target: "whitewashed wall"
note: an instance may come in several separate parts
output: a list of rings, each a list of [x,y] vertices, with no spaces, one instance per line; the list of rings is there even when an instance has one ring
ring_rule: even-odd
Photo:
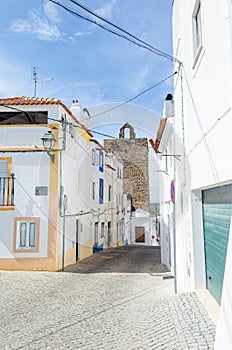
[[[186,160],[190,165],[186,177],[192,181],[186,187],[182,178],[181,182],[185,203],[185,209],[177,229],[177,275],[180,290],[190,290],[196,287],[205,288],[204,275],[204,265],[197,262],[199,256],[201,263],[204,252],[203,241],[199,232],[199,239],[194,235],[197,227],[202,226],[202,219],[197,201],[201,199],[191,195],[190,189],[195,193],[202,189],[232,182],[232,159],[230,155],[232,144],[231,132],[232,124],[231,101],[231,73],[232,69],[231,50],[232,33],[231,20],[231,5],[229,0],[223,0],[219,2],[213,2],[201,1],[202,21],[202,49],[197,60],[193,54],[192,16],[196,1],[175,0],[173,7],[173,53],[183,64],[183,102],[184,124],[182,117],[182,105],[181,78],[176,75],[174,84],[177,84],[174,97],[175,105],[175,129],[180,141],[184,141]],[[174,70],[178,70],[177,62]]]
[[[17,257],[47,257],[48,222],[48,214],[49,196],[41,196],[35,195],[35,186],[45,186],[49,188],[50,174],[50,169],[49,164],[50,160],[46,153],[29,153],[1,153],[0,157],[12,157],[12,171],[15,175],[15,210],[4,211],[0,211],[0,236],[1,234],[0,255],[2,258]],[[13,253],[13,244],[14,222],[14,217],[40,217],[40,247],[39,252],[29,253]],[[41,138],[47,129],[43,127],[20,127],[20,133],[17,127],[0,127],[0,135],[1,145],[8,146],[31,146],[38,145]]]

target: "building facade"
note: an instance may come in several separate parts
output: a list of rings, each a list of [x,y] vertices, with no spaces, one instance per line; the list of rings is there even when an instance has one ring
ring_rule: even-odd
[[[232,342],[228,321],[232,314],[232,301],[229,291],[232,286],[231,281],[231,265],[227,263],[231,260],[230,231],[230,226],[232,211],[232,159],[230,155],[231,141],[230,131],[232,124],[231,87],[232,65],[232,42],[231,1],[210,2],[203,0],[173,0],[173,54],[176,60],[174,69],[179,72],[175,77],[175,90],[174,94],[175,110],[174,127],[175,137],[181,141],[175,148],[176,153],[181,155],[182,176],[176,179],[175,187],[176,193],[175,205],[179,214],[175,214],[176,276],[178,290],[189,290],[207,288],[209,292],[221,306],[221,312],[216,340],[216,349],[230,349]]]
[[[122,158],[123,162],[124,175],[123,180],[124,193],[132,196],[132,204],[135,209],[142,209],[149,212],[149,183],[148,160],[148,142],[146,138],[136,138],[136,135],[134,129],[130,124],[126,123],[120,130],[119,137],[118,139],[110,139],[104,140],[104,145],[107,150],[114,152]]]
[[[109,224],[105,217],[108,203],[106,199],[106,172],[105,161],[106,151],[93,136],[86,126],[77,119],[75,109],[78,111],[78,118],[85,120],[88,116],[87,110],[80,110],[77,105],[77,101],[74,101],[74,112],[67,108],[60,100],[43,98],[18,97],[12,98],[0,99],[0,138],[1,142],[0,151],[0,269],[43,270],[57,271],[106,247],[105,234]],[[113,219],[116,227],[124,219],[116,213],[112,213]],[[54,145],[46,150],[41,143],[44,139],[52,141]],[[115,197],[120,187],[115,186]],[[118,243],[116,235],[116,245],[122,243],[122,238]]]

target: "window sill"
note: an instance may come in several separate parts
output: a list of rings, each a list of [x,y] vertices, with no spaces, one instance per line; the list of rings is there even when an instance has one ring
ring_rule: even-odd
[[[0,211],[11,210],[15,210],[15,206],[0,206]]]
[[[200,46],[199,47],[195,56],[193,64],[192,69],[195,69],[196,66],[200,56],[203,50],[203,46],[202,45]]]
[[[39,252],[39,249],[21,249],[17,248],[12,251],[15,253],[35,253]]]

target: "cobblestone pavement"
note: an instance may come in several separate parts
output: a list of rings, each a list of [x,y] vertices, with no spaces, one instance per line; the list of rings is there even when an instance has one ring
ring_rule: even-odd
[[[102,253],[68,268],[80,273],[67,272],[61,273],[31,272],[0,272],[0,348],[5,350],[12,349],[76,349],[91,350],[100,349],[104,350],[117,349],[127,350],[148,349],[166,350],[183,349],[213,349],[215,330],[214,325],[195,293],[173,295],[173,280],[164,278],[168,276],[165,267],[160,264],[159,249],[145,249],[126,247]],[[136,251],[138,256],[153,253],[157,262],[152,272],[150,262],[148,262],[148,272],[144,272],[145,268],[142,260],[136,259]],[[131,266],[133,274],[129,272],[130,268],[122,263],[130,260],[130,254],[137,267]],[[108,267],[104,273],[102,264],[103,260]],[[126,272],[119,271],[119,264]],[[94,268],[93,259],[98,267]],[[96,273],[90,273],[93,269]]]

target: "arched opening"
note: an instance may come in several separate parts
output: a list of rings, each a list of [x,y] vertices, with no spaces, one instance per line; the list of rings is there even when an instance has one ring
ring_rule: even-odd
[[[129,128],[125,128],[124,131],[124,138],[126,139],[130,139],[130,129]]]

